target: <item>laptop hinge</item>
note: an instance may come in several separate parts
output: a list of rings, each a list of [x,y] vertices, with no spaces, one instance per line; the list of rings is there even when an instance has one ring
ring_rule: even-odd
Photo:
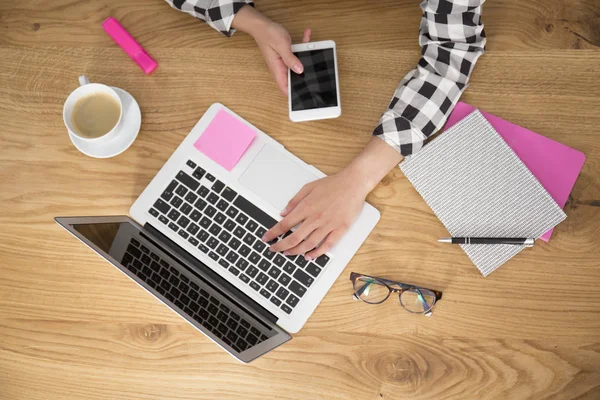
[[[159,247],[186,268],[245,311],[253,315],[269,329],[273,328],[269,325],[260,320],[266,320],[273,324],[277,324],[278,318],[248,296],[238,289],[184,249],[163,234],[148,222],[142,227],[152,236],[156,237],[160,242],[158,243],[151,237],[144,235],[149,240]],[[190,263],[194,268],[188,268]]]

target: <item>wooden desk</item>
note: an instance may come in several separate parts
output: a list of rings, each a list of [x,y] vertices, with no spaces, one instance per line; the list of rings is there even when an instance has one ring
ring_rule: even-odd
[[[271,135],[303,159],[332,174],[341,168],[362,148],[401,77],[416,64],[419,54],[417,35],[420,13],[417,0],[387,1],[346,0],[330,4],[319,1],[259,1],[259,8],[286,26],[298,41],[305,26],[312,26],[315,40],[334,39],[338,45],[344,115],[336,120],[294,124],[287,119],[287,102],[278,92],[251,38],[239,33],[229,40],[160,1],[1,1],[0,5],[0,315],[0,399],[445,399],[600,398],[600,134],[600,52],[599,9],[596,0],[571,0],[563,2],[505,0],[486,3],[484,14],[489,43],[463,100],[587,153],[587,161],[565,209],[568,219],[557,227],[550,243],[539,243],[484,279],[459,248],[436,244],[447,232],[398,169],[392,172],[367,199],[381,211],[383,219],[299,334],[289,343],[247,366],[240,364],[56,225],[53,216],[126,214],[135,199],[212,102],[222,102]],[[96,81],[125,88],[137,98],[143,113],[142,131],[133,146],[119,157],[100,161],[80,154],[69,141],[61,118],[62,103],[83,72]],[[444,291],[444,298],[430,318],[408,314],[391,302],[377,307],[351,301],[350,270],[426,285]],[[110,14],[118,18],[158,61],[159,69],[146,77],[104,33],[99,23]]]

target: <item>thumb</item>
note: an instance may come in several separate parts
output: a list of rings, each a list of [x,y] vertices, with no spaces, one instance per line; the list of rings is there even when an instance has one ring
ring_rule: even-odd
[[[302,64],[298,58],[292,53],[291,48],[289,44],[287,44],[280,46],[277,51],[286,66],[298,74],[302,74],[304,69]]]

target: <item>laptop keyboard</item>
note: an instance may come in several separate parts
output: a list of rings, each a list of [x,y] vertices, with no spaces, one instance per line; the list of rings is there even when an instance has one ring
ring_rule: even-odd
[[[191,175],[181,170],[148,211],[151,215],[216,262],[218,264],[284,312],[290,314],[329,262],[329,257],[325,254],[312,261],[308,261],[302,256],[287,256],[269,251],[269,246],[260,239],[266,231],[275,225],[277,221],[202,168],[190,160],[185,164],[194,170]],[[291,231],[282,236],[290,235]]]
[[[221,301],[188,277],[134,238],[132,238],[123,257],[121,264],[162,295],[173,304],[200,324],[236,351],[241,352],[269,338],[247,320],[233,311]]]

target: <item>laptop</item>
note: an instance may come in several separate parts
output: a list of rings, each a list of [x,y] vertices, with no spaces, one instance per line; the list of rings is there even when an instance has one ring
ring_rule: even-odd
[[[367,202],[352,227],[328,253],[312,261],[307,261],[301,256],[287,256],[269,251],[269,246],[259,238],[280,219],[279,213],[302,186],[325,175],[314,167],[305,163],[288,151],[279,143],[218,102],[210,107],[130,208],[130,216],[56,217],[55,221],[238,360],[248,362],[272,350],[291,339],[291,334],[299,331],[379,220],[380,213]],[[257,135],[232,169],[228,170],[193,146],[218,115],[224,112]]]

